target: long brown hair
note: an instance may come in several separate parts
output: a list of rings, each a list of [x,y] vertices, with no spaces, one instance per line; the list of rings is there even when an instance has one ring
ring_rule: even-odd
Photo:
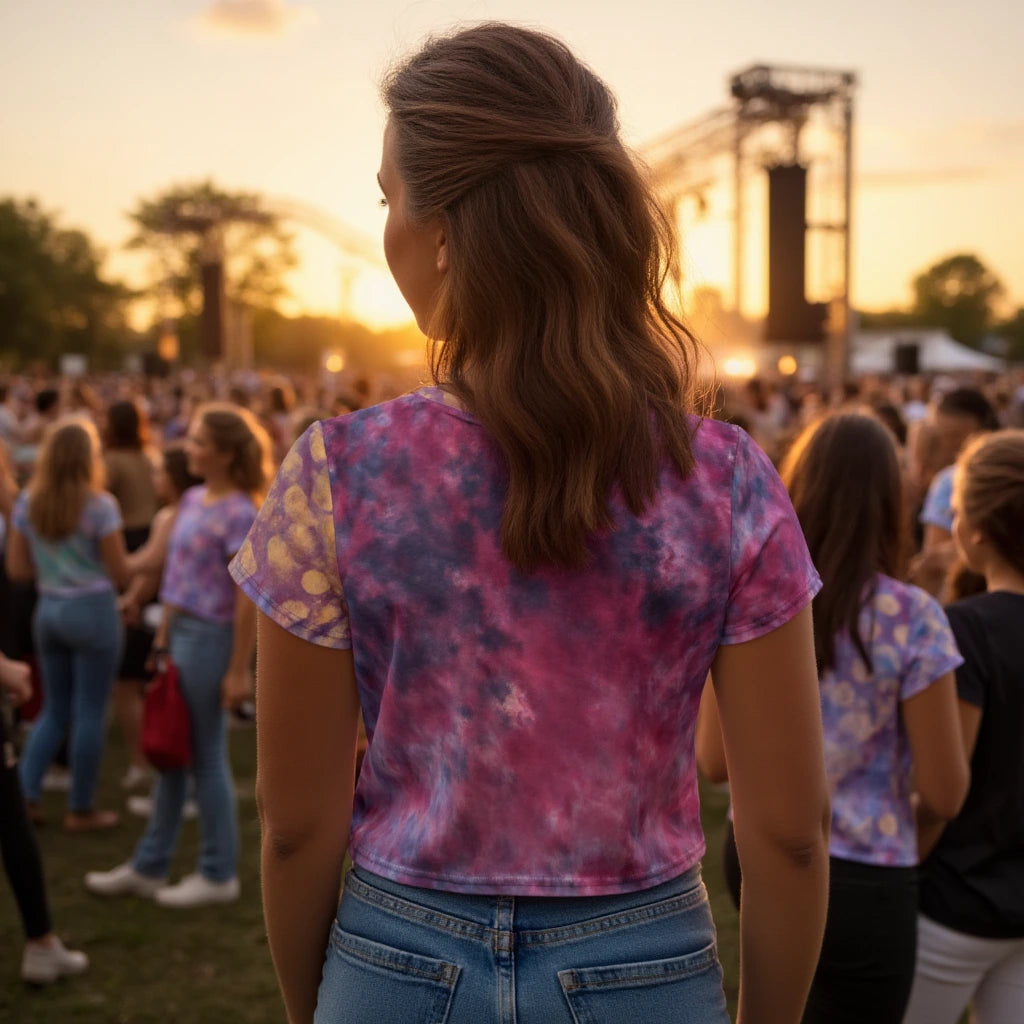
[[[690,414],[698,409],[693,383],[700,349],[687,328],[667,307],[661,295],[672,256],[672,231],[641,172],[619,139],[615,102],[607,87],[559,41],[540,33],[502,24],[485,24],[431,41],[387,77],[383,86],[409,218],[415,223],[442,218],[449,260],[429,327],[432,375],[470,409],[497,443],[507,465],[508,485],[501,527],[502,548],[512,563],[525,571],[545,564],[579,568],[589,560],[588,538],[613,525],[607,499],[616,483],[632,513],[640,514],[656,494],[660,462],[665,453],[682,475],[693,469]]]
[[[980,531],[1000,556],[1018,572],[1024,573],[1024,430],[1008,429],[978,437],[967,445],[958,461],[955,482],[956,507],[970,528]]]
[[[84,416],[59,420],[52,425],[44,436],[28,486],[28,517],[38,535],[52,541],[62,540],[78,528],[82,514],[91,495],[102,490],[105,483],[105,468],[101,457],[99,436],[93,423]]]
[[[206,428],[215,448],[232,456],[227,470],[231,481],[258,505],[262,502],[274,473],[271,442],[266,432],[249,411],[233,404],[216,402],[201,405],[194,415]]]
[[[865,589],[877,573],[899,578],[904,570],[907,525],[902,481],[895,439],[881,421],[868,413],[842,412],[832,414],[803,430],[784,460],[780,470],[805,536],[810,554],[822,580],[822,588],[812,605],[816,653],[819,671],[835,667],[835,636],[845,628],[869,671],[873,670],[871,656],[860,633],[858,619],[865,600]]]

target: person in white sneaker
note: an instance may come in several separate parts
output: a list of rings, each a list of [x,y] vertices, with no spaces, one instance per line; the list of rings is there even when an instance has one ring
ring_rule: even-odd
[[[62,976],[82,973],[89,965],[88,957],[80,951],[68,950],[53,932],[39,852],[20,785],[14,745],[10,738],[3,692],[16,707],[31,696],[30,668],[26,663],[13,661],[0,654],[0,852],[21,916],[26,939],[21,968],[22,980],[39,985],[52,983]]]
[[[85,884],[87,889],[97,895],[107,896],[124,895],[133,895],[146,899],[153,899],[159,890],[167,886],[167,876],[146,876],[135,870],[131,863],[125,863],[105,872],[88,872],[85,877]]]
[[[152,813],[130,862],[112,871],[93,873],[86,877],[86,887],[98,895],[131,894],[151,898],[163,906],[184,908],[238,899],[236,797],[227,751],[227,713],[251,695],[249,667],[255,642],[255,607],[236,587],[227,571],[228,562],[245,540],[271,475],[269,438],[255,420],[240,407],[216,403],[200,408],[192,419],[185,447],[189,471],[204,480],[203,486],[190,488],[181,498],[169,540],[160,595],[165,613],[157,633],[154,654],[166,645],[178,671],[192,729],[193,770],[160,773],[154,792]],[[201,837],[198,871],[170,887],[164,883],[182,823],[190,776],[194,781]]]

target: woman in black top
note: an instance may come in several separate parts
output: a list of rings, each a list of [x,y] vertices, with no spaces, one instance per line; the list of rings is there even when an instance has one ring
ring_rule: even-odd
[[[956,672],[964,739],[971,762],[972,784],[961,813],[945,827],[919,822],[921,853],[931,851],[922,864],[917,964],[913,991],[904,1024],[955,1024],[968,1002],[973,1002],[975,1024],[1007,1024],[1024,1021],[1024,679],[1024,431],[1008,430],[978,438],[960,457],[954,490],[954,539],[965,563],[985,577],[987,591],[957,602],[946,610],[965,664]]]

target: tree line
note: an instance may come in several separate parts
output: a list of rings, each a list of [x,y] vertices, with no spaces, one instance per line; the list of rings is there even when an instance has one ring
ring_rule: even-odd
[[[203,268],[213,246],[223,266],[226,298],[253,310],[253,353],[259,364],[291,369],[314,369],[325,350],[343,348],[351,361],[367,369],[383,369],[393,352],[423,343],[414,328],[378,336],[360,325],[326,317],[284,317],[277,306],[286,293],[285,275],[297,263],[292,236],[257,193],[225,191],[208,181],[173,187],[152,198],[139,200],[130,215],[135,231],[127,246],[149,256],[149,284],[135,290],[103,274],[104,254],[85,232],[60,225],[59,218],[32,200],[0,199],[0,361],[10,369],[40,363],[53,367],[62,353],[83,353],[94,367],[120,367],[126,353],[153,347],[156,339],[138,335],[130,326],[128,311],[133,302],[150,302],[155,335],[160,319],[174,319],[183,363],[199,356],[199,322],[203,301]],[[1005,317],[1005,289],[997,275],[974,254],[960,253],[941,260],[914,277],[914,300],[911,308],[860,314],[864,328],[927,326],[945,329],[958,341],[977,348],[994,338],[1009,358],[1024,361],[1024,306]]]

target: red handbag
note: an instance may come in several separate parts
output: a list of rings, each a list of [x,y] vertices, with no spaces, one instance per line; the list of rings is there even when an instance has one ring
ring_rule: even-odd
[[[160,772],[184,771],[192,762],[191,723],[188,710],[180,687],[178,667],[165,655],[158,660],[156,672],[145,693],[143,708],[140,746],[143,756]]]

